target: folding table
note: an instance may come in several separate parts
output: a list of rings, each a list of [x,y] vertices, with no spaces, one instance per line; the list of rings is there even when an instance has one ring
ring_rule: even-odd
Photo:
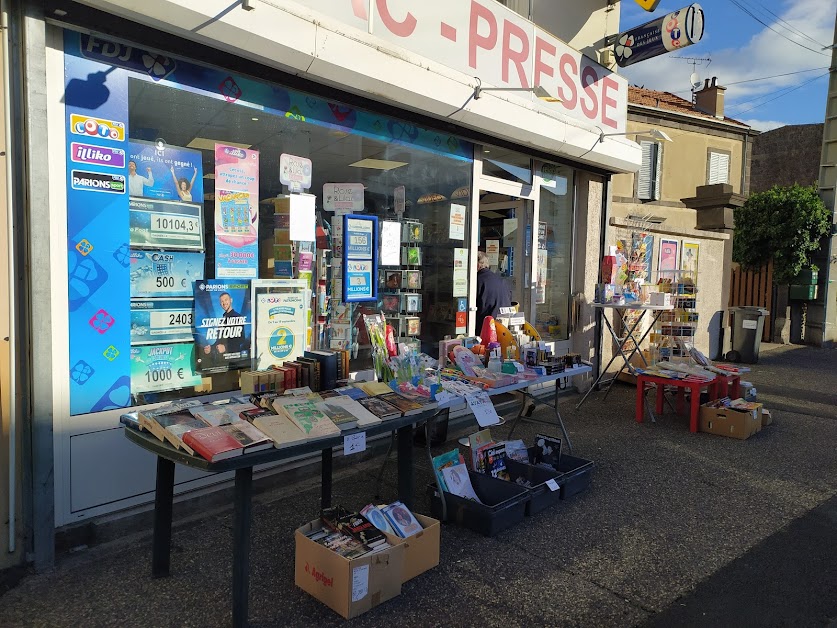
[[[654,327],[659,318],[664,311],[670,311],[674,309],[674,305],[658,306],[635,303],[617,304],[611,304],[591,303],[592,307],[604,310],[611,309],[618,315],[622,323],[623,328],[627,330],[626,335],[620,338],[613,328],[607,316],[603,313],[602,317],[608,330],[617,347],[617,352],[613,355],[608,363],[600,372],[594,383],[577,405],[576,410],[582,406],[594,389],[603,383],[607,384],[605,398],[621,373],[627,368],[631,374],[636,375],[633,365],[629,361],[638,353],[644,365],[648,365],[640,349],[640,345]],[[603,381],[608,369],[618,356],[622,357],[623,363],[616,375],[605,382]],[[647,311],[652,313],[652,320],[647,330],[637,339],[635,335]],[[628,310],[640,311],[639,317],[631,324],[624,319]],[[626,348],[630,341],[634,344],[626,356]]]

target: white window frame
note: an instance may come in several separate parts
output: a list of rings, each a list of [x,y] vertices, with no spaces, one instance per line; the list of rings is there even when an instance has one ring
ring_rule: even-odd
[[[720,184],[725,184],[729,183],[731,156],[727,151],[709,149],[707,155],[707,185]]]
[[[642,151],[642,161],[640,169],[637,175],[637,182],[636,195],[639,200],[661,200],[662,164],[662,144],[649,140],[639,140]]]

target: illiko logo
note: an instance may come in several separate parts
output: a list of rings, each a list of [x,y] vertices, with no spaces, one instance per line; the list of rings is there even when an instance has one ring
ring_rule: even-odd
[[[118,141],[124,141],[125,137],[125,123],[112,121],[104,119],[93,118],[77,114],[71,114],[70,126],[72,133],[80,135],[91,136]]]
[[[121,194],[125,192],[126,186],[126,180],[124,176],[115,174],[98,173],[72,170],[72,188],[78,190],[97,191],[115,193]]]
[[[71,145],[71,158],[73,162],[93,164],[107,167],[124,168],[125,164],[125,150],[73,142]]]

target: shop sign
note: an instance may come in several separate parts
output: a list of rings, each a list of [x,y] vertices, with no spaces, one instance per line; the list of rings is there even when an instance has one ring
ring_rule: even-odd
[[[183,343],[179,344],[169,344],[134,346],[130,349],[131,379],[131,394],[147,392],[171,390],[200,385],[202,381],[201,376],[195,373],[193,369],[195,349],[194,343]]]
[[[635,0],[636,4],[637,4],[647,12],[653,12],[657,7],[660,4],[661,0]]]
[[[194,307],[193,299],[165,299],[147,299],[143,300],[133,299],[131,303],[131,344],[135,345],[165,342],[191,342]]]
[[[323,208],[328,211],[348,210],[349,211],[364,211],[364,187],[362,183],[327,183],[323,185]]]
[[[201,206],[177,202],[130,198],[129,204],[130,246],[161,248],[203,249],[203,228]]]
[[[161,252],[137,250],[130,250],[130,294],[132,298],[192,297],[193,282],[204,278],[204,252],[169,251]]]
[[[280,182],[284,185],[288,186],[290,190],[298,192],[311,187],[312,177],[312,163],[310,159],[305,158],[283,153],[280,156]]]
[[[621,67],[626,67],[645,60],[698,43],[702,38],[704,31],[704,15],[700,4],[693,4],[684,8],[621,33],[616,38],[615,51],[617,64]]]
[[[379,0],[370,3],[365,0],[307,0],[306,6],[408,50],[471,76],[478,76],[484,86],[511,87],[543,87],[560,98],[561,102],[550,106],[574,118],[596,124],[614,132],[624,132],[626,128],[628,82],[624,79],[494,0],[475,0],[455,2],[444,0],[426,0],[420,3],[409,0]]]
[[[93,35],[81,34],[81,53],[85,58],[145,74],[157,81],[164,79],[176,69],[177,65],[174,59],[165,55],[136,48],[128,44],[114,42],[100,39]]]

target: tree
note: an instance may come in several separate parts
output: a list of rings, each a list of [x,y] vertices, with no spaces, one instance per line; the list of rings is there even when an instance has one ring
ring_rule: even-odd
[[[774,262],[774,282],[779,285],[791,283],[793,279],[800,271],[811,266],[811,256],[820,246],[820,240],[830,232],[832,220],[831,214],[819,197],[815,186],[806,187],[796,184],[786,187],[775,186],[767,191],[751,195],[742,207],[735,209],[735,229],[733,247],[733,259],[745,268],[758,268],[773,258]]]

